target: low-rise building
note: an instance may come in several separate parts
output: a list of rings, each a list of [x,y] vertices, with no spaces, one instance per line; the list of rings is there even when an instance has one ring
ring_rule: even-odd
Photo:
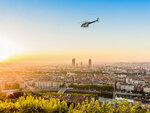
[[[143,90],[145,94],[146,93],[150,93],[150,85],[146,85],[148,86],[144,86]]]
[[[134,89],[134,85],[130,84],[120,84],[120,90],[133,91]]]
[[[63,82],[57,81],[36,81],[35,83],[35,87],[36,89],[45,90],[55,89],[59,89],[63,84]]]

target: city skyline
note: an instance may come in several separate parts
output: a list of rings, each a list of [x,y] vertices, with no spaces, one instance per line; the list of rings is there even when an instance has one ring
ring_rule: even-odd
[[[65,0],[47,1],[37,0],[39,1],[31,0],[24,0],[20,1],[16,0],[0,0],[0,43],[0,50],[1,54],[0,58],[0,62],[5,61],[35,61],[48,62],[46,61],[62,63],[69,62],[73,58],[78,58],[83,62],[89,58],[96,62],[150,62],[150,53],[148,52],[150,49],[149,40],[150,42],[150,36],[149,32],[150,28],[150,6],[150,1],[144,0],[130,0],[132,1],[126,0],[119,1],[117,0],[103,0],[99,1],[95,0],[92,1],[88,0],[85,1],[81,0],[71,0],[73,1]],[[99,23],[93,24],[89,27],[85,29],[81,28],[79,22],[84,21],[90,21],[96,19],[98,16],[100,20]]]

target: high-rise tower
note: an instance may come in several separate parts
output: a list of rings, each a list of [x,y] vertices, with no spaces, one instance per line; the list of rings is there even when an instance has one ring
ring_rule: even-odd
[[[72,67],[75,67],[75,58],[73,58],[72,61]]]
[[[92,60],[90,58],[88,62],[88,67],[91,68],[92,66]]]

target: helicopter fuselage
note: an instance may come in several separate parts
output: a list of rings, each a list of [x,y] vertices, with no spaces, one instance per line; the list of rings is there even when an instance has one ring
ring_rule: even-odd
[[[81,25],[81,27],[85,28],[89,26],[89,24],[91,24],[95,22],[96,22],[100,21],[97,19],[97,20],[90,22],[86,22]]]

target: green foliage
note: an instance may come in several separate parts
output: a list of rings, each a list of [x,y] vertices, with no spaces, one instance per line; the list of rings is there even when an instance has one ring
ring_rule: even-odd
[[[11,85],[7,84],[5,84],[5,89],[7,90],[11,89]]]
[[[6,93],[0,92],[0,100],[2,100],[2,101],[6,99],[7,95],[6,97]]]
[[[73,93],[64,93],[50,92],[31,92],[30,94],[34,96],[38,96],[36,97],[42,96],[40,97],[47,95],[60,96],[60,95],[64,96],[69,94],[70,95],[75,96],[79,96],[92,97],[90,96],[94,97],[98,97],[98,95],[94,94],[87,94]]]
[[[124,99],[122,102],[118,101],[116,103],[117,105],[112,107],[109,102],[103,102],[100,106],[100,104],[97,99],[95,102],[93,98],[89,103],[87,98],[82,104],[78,103],[77,105],[73,104],[73,103],[68,106],[66,101],[61,101],[58,99],[51,98],[47,100],[44,99],[40,97],[27,96],[27,97],[22,96],[15,102],[8,102],[7,100],[4,102],[0,101],[0,112],[7,113],[14,113],[12,112],[19,113],[149,113],[149,110],[146,111],[145,107],[144,106],[140,106],[137,104],[133,106]]]
[[[12,85],[12,89],[19,89],[19,83],[15,83],[13,84]]]
[[[20,97],[24,95],[24,93],[22,92],[15,92],[12,94],[8,95],[8,99],[9,98],[15,99]]]
[[[107,90],[108,91],[113,91],[114,89],[112,85],[76,85],[72,84],[68,87],[70,87],[78,89],[94,89],[103,91]]]
[[[5,84],[5,88],[6,90],[13,89],[18,89],[19,88],[19,84],[17,83],[13,83],[15,84]]]

